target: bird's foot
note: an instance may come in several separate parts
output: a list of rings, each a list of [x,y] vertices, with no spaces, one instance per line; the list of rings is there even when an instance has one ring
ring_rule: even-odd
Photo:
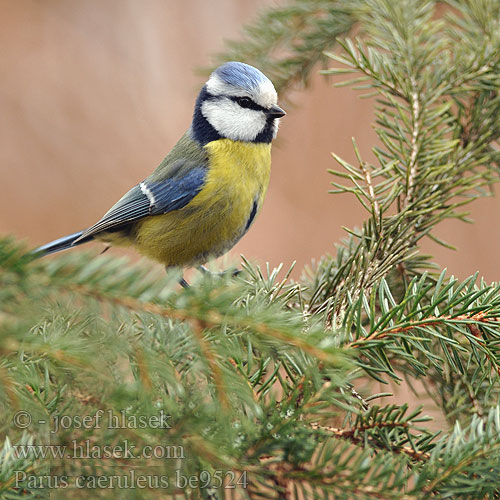
[[[197,267],[199,271],[200,271],[204,274],[215,276],[223,277],[229,275],[233,277],[239,275],[242,271],[238,269],[231,269],[224,271],[215,273],[211,271],[206,267],[203,265],[201,265]]]
[[[200,265],[197,269],[204,274],[209,275],[215,277],[223,277],[229,275],[232,277],[239,275],[242,271],[238,269],[230,269],[225,271],[219,272],[214,272],[210,271],[206,266]],[[186,279],[182,277],[178,282],[182,288],[189,288],[190,286]]]

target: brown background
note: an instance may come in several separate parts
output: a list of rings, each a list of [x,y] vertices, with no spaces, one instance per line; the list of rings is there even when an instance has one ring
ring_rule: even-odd
[[[34,246],[93,224],[126,190],[149,174],[188,127],[196,94],[203,82],[193,68],[211,64],[210,56],[223,48],[223,39],[237,37],[242,24],[249,21],[260,8],[274,4],[269,0],[43,0],[0,0],[0,179],[0,233],[13,233]],[[326,252],[334,252],[334,244],[346,235],[340,226],[359,226],[365,216],[354,197],[328,195],[330,177],[325,170],[336,167],[330,151],[353,161],[351,137],[355,136],[362,152],[367,156],[376,139],[372,127],[374,102],[362,101],[351,89],[334,89],[323,77],[315,76],[309,89],[295,91],[274,149],[271,185],[263,211],[250,232],[232,251],[235,258],[241,253],[262,263],[268,261],[273,265],[298,261],[297,270]],[[457,253],[427,242],[424,248],[455,275],[465,276],[478,270],[489,280],[498,280],[497,249],[500,242],[499,199],[478,200],[472,207],[474,226],[450,220],[441,227],[437,234],[460,248]]]

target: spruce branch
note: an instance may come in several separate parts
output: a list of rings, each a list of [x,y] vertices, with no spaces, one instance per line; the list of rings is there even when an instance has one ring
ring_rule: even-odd
[[[415,423],[425,421],[430,418],[420,416],[420,408],[406,416],[408,408],[405,404],[403,407],[389,406],[384,408],[376,407],[371,408],[368,412],[359,414],[350,428],[338,428],[331,426],[322,426],[314,422],[311,424],[313,428],[321,430],[337,439],[345,440],[357,445],[368,446],[378,449],[388,450],[397,454],[401,453],[407,455],[413,460],[422,462],[430,459],[430,454],[425,450],[406,445],[407,441],[411,444],[415,441],[422,443],[424,441],[431,443],[436,436],[428,433],[410,438],[409,434]],[[427,449],[432,449],[432,445]]]
[[[494,326],[500,321],[500,316],[485,318],[486,312],[479,312],[473,314],[465,315],[437,317],[433,316],[409,322],[409,324],[397,326],[393,328],[376,331],[372,333],[367,337],[355,341],[347,345],[346,347],[359,348],[361,344],[375,340],[379,340],[394,335],[403,334],[412,330],[427,327],[443,326],[443,327],[463,324],[467,325],[472,335],[477,338],[481,336],[480,330],[476,326],[482,323]]]
[[[499,136],[497,128],[492,126],[493,117],[475,116],[474,125],[469,124],[464,128],[477,130],[476,141],[458,139],[463,131],[462,112],[455,114],[456,97],[461,95],[461,109],[478,109],[477,101],[465,101],[463,97],[490,94],[489,86],[495,78],[495,51],[465,69],[465,60],[469,60],[469,54],[452,51],[454,41],[443,36],[446,31],[442,21],[432,19],[434,2],[400,2],[396,5],[380,0],[366,3],[373,7],[369,18],[362,15],[362,25],[365,30],[355,42],[346,39],[342,44],[344,54],[340,55],[329,53],[329,57],[343,64],[343,68],[328,70],[323,73],[344,75],[350,71],[357,76],[346,83],[356,86],[362,81],[362,87],[377,94],[377,133],[384,147],[377,147],[372,150],[380,163],[379,167],[372,166],[362,160],[355,146],[359,166],[354,166],[334,156],[347,173],[330,171],[335,175],[352,181],[353,187],[335,182],[335,193],[352,192],[371,214],[361,231],[349,231],[352,238],[331,268],[330,286],[325,285],[322,270],[318,278],[323,288],[314,290],[311,300],[316,307],[330,309],[335,324],[340,324],[346,311],[348,296],[355,302],[360,289],[369,296],[372,286],[392,269],[399,266],[415,267],[418,241],[426,235],[442,243],[433,233],[434,227],[447,217],[466,219],[459,208],[479,196],[490,194],[482,188],[492,185],[498,178],[497,167],[498,153],[492,146]],[[458,64],[464,72],[458,74],[455,69]],[[367,254],[371,257],[366,260],[357,258]],[[375,201],[380,210],[374,210]],[[359,184],[364,179],[366,187]]]

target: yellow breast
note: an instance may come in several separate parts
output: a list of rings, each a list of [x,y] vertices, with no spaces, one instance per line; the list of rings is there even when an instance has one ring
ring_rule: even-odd
[[[246,226],[255,203],[257,214],[261,207],[268,185],[270,173],[270,144],[256,144],[222,139],[208,143],[205,147],[209,154],[209,167],[204,187],[184,208],[170,212],[164,215],[148,217],[137,224],[135,245],[140,252],[169,266],[180,266],[185,267],[202,264],[210,258],[221,255],[231,248],[244,234]]]

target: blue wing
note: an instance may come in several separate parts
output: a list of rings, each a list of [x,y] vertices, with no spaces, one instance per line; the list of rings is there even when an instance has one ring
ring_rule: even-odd
[[[203,187],[206,175],[206,167],[192,167],[188,170],[181,170],[175,175],[166,179],[154,181],[147,179],[127,192],[98,222],[83,232],[81,236],[75,240],[74,244],[90,239],[96,234],[104,232],[118,230],[144,217],[163,214],[182,208],[194,198]]]

